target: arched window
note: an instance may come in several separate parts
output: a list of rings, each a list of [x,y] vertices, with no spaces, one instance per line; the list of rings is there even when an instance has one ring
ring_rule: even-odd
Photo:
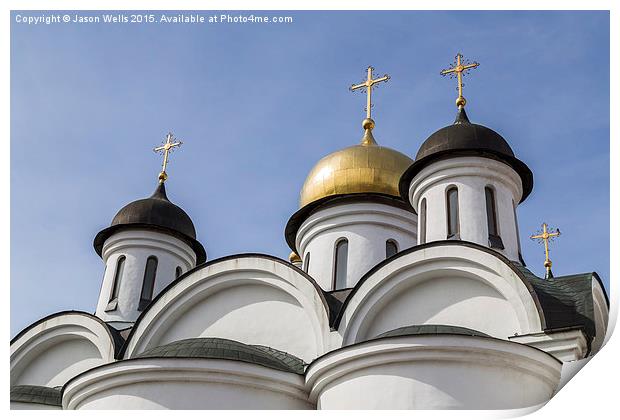
[[[115,272],[112,286],[111,293],[108,304],[105,311],[111,311],[116,309],[120,287],[120,284],[122,279],[126,257],[123,255],[117,259]]]
[[[334,290],[346,288],[347,269],[348,249],[348,239],[341,239],[336,243],[335,252],[334,277]]]
[[[447,203],[447,239],[460,239],[459,232],[459,222],[458,199],[458,191],[456,187],[451,187],[446,191]]]
[[[427,206],[426,202],[426,198],[423,198],[420,206],[419,219],[418,223],[419,225],[419,239],[417,243],[422,244],[426,243],[426,217],[427,212],[426,208]]]
[[[397,253],[398,253],[398,246],[395,240],[391,239],[390,239],[386,241],[386,259],[391,257]]]
[[[177,278],[181,276],[182,274],[182,268],[179,266],[177,266],[175,272],[175,278]]]
[[[156,276],[158,261],[155,256],[149,256],[147,260],[145,270],[142,288],[138,310],[141,311],[151,302],[153,294]]]
[[[503,244],[499,235],[497,219],[496,202],[494,192],[492,188],[487,186],[485,190],[486,210],[487,218],[489,246],[492,248],[496,248],[503,249]]]
[[[307,274],[308,273],[310,261],[310,253],[308,252],[305,257],[304,260],[303,265],[304,263],[304,270]]]

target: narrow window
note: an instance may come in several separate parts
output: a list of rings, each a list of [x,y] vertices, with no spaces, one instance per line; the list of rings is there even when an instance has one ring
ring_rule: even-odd
[[[109,301],[111,301],[117,298],[119,293],[121,279],[122,279],[124,268],[126,258],[124,255],[119,257],[117,261],[112,292]]]
[[[306,253],[306,256],[304,260],[304,270],[307,274],[308,273],[310,262],[310,252]]]
[[[514,220],[515,226],[518,251],[518,256],[521,263],[525,266],[525,263],[522,256],[519,229],[518,221],[516,211],[516,206],[513,198],[512,203]]]
[[[116,268],[113,281],[112,289],[108,304],[105,311],[111,311],[116,309],[120,287],[120,284],[122,279],[126,257],[123,255],[117,259]]]
[[[348,240],[342,239],[337,242],[335,250],[334,280],[334,290],[344,289],[346,286],[347,269],[348,249]]]
[[[390,239],[386,241],[386,259],[391,257],[397,253],[398,253],[398,246],[395,240]]]
[[[493,190],[489,187],[485,187],[486,208],[487,216],[488,231],[489,235],[498,235],[497,227],[496,210],[495,199]]]
[[[496,203],[493,189],[489,187],[485,187],[486,212],[487,216],[488,234],[489,246],[493,248],[504,249],[503,244],[499,235],[497,220]]]
[[[141,295],[138,310],[141,311],[151,302],[153,294],[155,281],[158,262],[157,258],[154,256],[149,256],[146,264]]]
[[[458,191],[456,187],[452,187],[447,190],[447,239],[460,239],[459,234],[459,224],[458,201]]]
[[[175,278],[177,278],[181,276],[182,274],[182,268],[179,266],[177,266],[175,272]]]
[[[420,207],[419,220],[419,244],[423,244],[426,243],[426,212],[427,214],[426,205],[426,198],[424,198],[421,203]]]

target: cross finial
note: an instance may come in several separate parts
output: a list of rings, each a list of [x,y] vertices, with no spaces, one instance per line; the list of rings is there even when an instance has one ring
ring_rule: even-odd
[[[553,277],[551,270],[552,263],[549,257],[549,242],[552,241],[556,237],[560,236],[560,230],[556,228],[555,232],[548,229],[548,225],[544,222],[542,225],[542,230],[539,230],[536,235],[531,235],[530,238],[544,244],[545,254],[545,259],[544,266],[546,269],[546,274],[545,278],[549,278]]]
[[[357,84],[353,84],[350,88],[351,91],[362,90],[362,92],[365,90],[367,94],[366,117],[362,124],[363,128],[366,130],[372,130],[375,126],[374,122],[371,117],[372,101],[372,90],[375,84],[382,82],[387,82],[390,78],[390,76],[386,74],[382,77],[377,78],[373,79],[373,72],[374,68],[372,66],[368,66],[367,71],[367,78],[364,82]]]
[[[175,147],[180,147],[183,143],[179,140],[175,139],[172,133],[169,132],[166,137],[165,142],[163,142],[161,146],[156,147],[152,150],[163,155],[162,171],[159,174],[158,179],[160,183],[164,183],[168,177],[166,171],[167,164],[169,159],[169,155]]]
[[[464,85],[462,79],[463,74],[467,74],[468,71],[479,66],[478,62],[469,63],[466,61],[462,61],[463,57],[461,53],[457,53],[456,58],[455,56],[456,61],[451,65],[453,67],[443,70],[439,73],[443,76],[449,75],[452,79],[456,74],[457,80],[458,97],[456,103],[457,107],[462,108],[466,105],[466,101],[463,95],[462,89]]]

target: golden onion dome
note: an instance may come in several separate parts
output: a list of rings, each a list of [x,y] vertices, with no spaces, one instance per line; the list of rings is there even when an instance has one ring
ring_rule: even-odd
[[[294,251],[290,253],[289,257],[289,261],[293,264],[297,263],[301,263],[302,261],[298,254]]]
[[[333,153],[323,158],[313,167],[305,181],[300,194],[300,208],[310,203],[328,196],[340,194],[365,193],[377,193],[400,197],[399,190],[399,181],[405,170],[414,162],[411,158],[397,151],[377,144],[372,134],[375,122],[371,119],[364,119],[363,126],[365,131],[361,144],[348,147]]]

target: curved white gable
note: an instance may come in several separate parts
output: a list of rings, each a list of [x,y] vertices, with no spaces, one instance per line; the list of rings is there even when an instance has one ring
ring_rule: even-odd
[[[343,346],[373,338],[384,332],[408,325],[431,324],[441,324],[462,326],[483,332],[492,336],[505,339],[517,333],[522,334],[541,331],[541,321],[536,303],[522,280],[502,259],[473,245],[451,244],[443,242],[417,248],[382,266],[368,276],[353,293],[345,307],[338,328],[343,336]]]
[[[231,257],[215,261],[189,274],[167,289],[147,310],[135,325],[126,347],[125,358],[129,358],[154,347],[182,339],[198,337],[217,337],[231,339],[245,343],[269,346],[295,355],[309,362],[324,352],[329,332],[328,315],[321,293],[310,280],[289,264],[273,258],[257,255]]]
[[[76,375],[88,369],[114,361],[114,344],[109,331],[103,322],[88,314],[77,312],[66,312],[51,316],[40,321],[22,332],[11,344],[10,370],[11,385],[39,385],[51,387],[64,385],[67,381]]]

